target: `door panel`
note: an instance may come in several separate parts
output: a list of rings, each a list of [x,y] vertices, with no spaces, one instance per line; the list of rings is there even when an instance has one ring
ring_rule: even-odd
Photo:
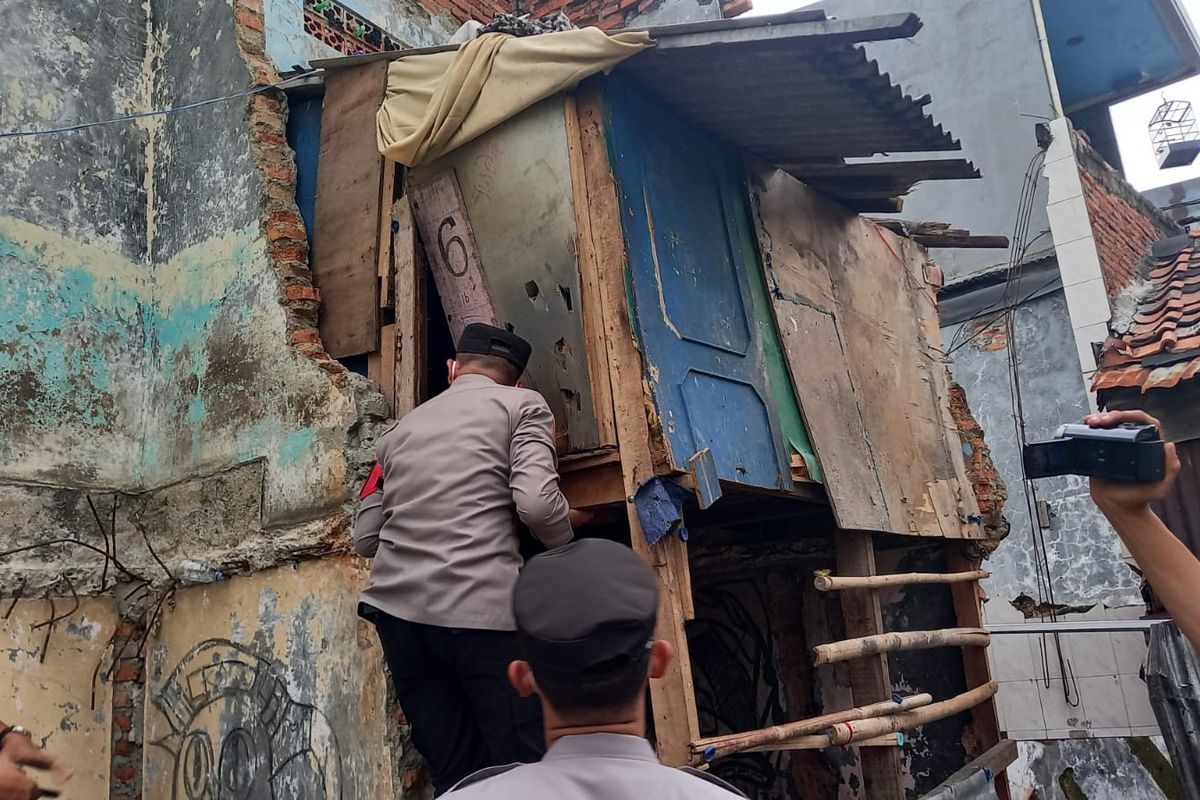
[[[711,448],[720,479],[764,488],[790,488],[791,482],[770,397],[760,326],[755,323],[749,280],[757,265],[747,258],[753,253],[741,172],[725,151],[633,86],[610,80],[608,97],[612,118],[608,127],[614,172],[620,192],[629,260],[631,299],[651,391],[676,468],[686,469],[688,459],[701,449]]]

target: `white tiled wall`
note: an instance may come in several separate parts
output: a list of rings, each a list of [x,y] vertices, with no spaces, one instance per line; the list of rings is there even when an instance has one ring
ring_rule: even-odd
[[[1058,638],[1070,676],[1070,699],[1064,696],[1062,673],[1053,635],[1032,634],[994,634],[988,650],[994,679],[1000,684],[997,701],[1000,724],[1010,738],[1025,740],[1068,738],[1159,735],[1146,686],[1139,674],[1145,660],[1147,649],[1143,633],[1088,633],[1061,633]],[[1059,619],[1137,619],[1143,611],[1141,606],[1111,609],[1098,605],[1086,613],[1066,616]],[[984,606],[986,623],[1026,622],[1022,614],[1001,600],[991,600]]]

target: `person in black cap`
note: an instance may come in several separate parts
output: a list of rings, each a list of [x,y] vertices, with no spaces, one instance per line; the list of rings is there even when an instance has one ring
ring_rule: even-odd
[[[663,800],[745,797],[734,787],[697,770],[676,770],[660,764],[645,737],[647,679],[662,677],[673,655],[669,642],[653,639],[659,593],[650,570],[630,548],[606,539],[579,540],[530,559],[517,582],[512,603],[523,658],[509,665],[508,678],[521,697],[538,696],[543,710],[548,751],[539,763],[491,767],[464,779],[449,794],[456,800],[484,798],[492,800],[628,800],[642,797]]]
[[[522,562],[513,513],[549,548],[571,541],[573,515],[559,487],[551,413],[542,395],[516,386],[532,351],[527,341],[501,328],[475,323],[465,328],[450,366],[451,388],[410,412],[378,441],[378,462],[360,496],[353,541],[358,554],[374,558],[369,581],[358,612],[376,626],[401,706],[411,726],[414,745],[430,764],[435,791],[440,793],[468,774],[488,765],[535,760],[544,752],[539,705],[535,699],[518,697],[506,681],[506,668],[518,652],[511,596]]]

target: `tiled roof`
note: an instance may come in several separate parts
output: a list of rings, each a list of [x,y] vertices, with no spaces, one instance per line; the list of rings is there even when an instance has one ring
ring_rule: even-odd
[[[1200,375],[1200,232],[1158,242],[1151,253],[1149,273],[1132,319],[1124,333],[1110,337],[1104,345],[1092,388],[1097,391],[1120,388],[1140,388],[1143,393],[1156,388],[1169,388]]]

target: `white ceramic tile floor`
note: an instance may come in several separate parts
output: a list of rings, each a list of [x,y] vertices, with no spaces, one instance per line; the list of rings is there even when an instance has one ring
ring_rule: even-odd
[[[1115,675],[1079,678],[1077,682],[1084,716],[1091,724],[1091,728],[1128,728],[1130,724],[1129,712],[1126,708],[1120,681]]]
[[[1007,730],[1044,730],[1045,724],[1037,685],[1035,681],[1025,680],[1000,683],[996,699],[1001,728]]]
[[[1130,725],[1139,727],[1156,725],[1157,721],[1150,702],[1147,685],[1136,675],[1121,675],[1119,679]]]

